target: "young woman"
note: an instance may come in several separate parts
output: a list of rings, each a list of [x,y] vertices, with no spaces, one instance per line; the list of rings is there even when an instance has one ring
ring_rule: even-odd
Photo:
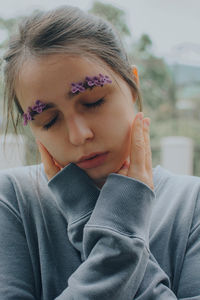
[[[42,164],[5,170],[0,173],[0,298],[7,300],[15,299],[26,300],[32,299],[49,300],[82,300],[185,299],[200,299],[200,199],[199,194],[200,180],[194,177],[174,175],[158,166],[152,170],[149,134],[150,118],[144,118],[142,111],[136,113],[135,104],[137,100],[141,111],[141,99],[138,87],[137,69],[131,67],[120,40],[111,25],[101,19],[85,13],[77,8],[65,6],[48,12],[34,14],[26,18],[19,26],[18,32],[11,38],[8,49],[4,57],[5,99],[7,107],[8,122],[10,116],[16,128],[20,119],[24,126],[29,126],[38,145],[42,160]],[[14,121],[13,104],[19,111]]]

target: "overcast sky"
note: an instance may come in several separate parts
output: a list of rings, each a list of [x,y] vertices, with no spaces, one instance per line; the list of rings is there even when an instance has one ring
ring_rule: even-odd
[[[138,38],[143,33],[149,34],[154,44],[154,50],[157,55],[163,56],[172,61],[175,60],[187,64],[200,65],[200,0],[106,0],[102,0],[101,3],[110,3],[124,10],[127,15],[127,22],[134,39]],[[87,11],[92,5],[93,0],[0,0],[0,16],[5,18],[28,14],[32,11],[37,8],[46,10],[65,4],[77,6]],[[0,41],[3,36],[3,34],[0,30]]]

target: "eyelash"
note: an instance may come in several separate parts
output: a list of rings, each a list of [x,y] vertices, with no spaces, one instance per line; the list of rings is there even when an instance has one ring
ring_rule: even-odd
[[[85,106],[90,109],[98,107],[102,105],[105,101],[105,100],[106,99],[102,98],[97,101],[93,103],[84,103],[84,107]],[[47,130],[55,124],[58,117],[58,115],[56,115],[56,117],[52,119],[49,123],[43,126],[43,129],[46,130]]]

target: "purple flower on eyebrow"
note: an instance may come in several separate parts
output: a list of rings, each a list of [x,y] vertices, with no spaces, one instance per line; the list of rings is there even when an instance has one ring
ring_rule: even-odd
[[[24,113],[23,115],[24,121],[25,122],[22,124],[26,126],[29,120],[32,120],[32,117],[29,111],[28,113]]]
[[[84,82],[72,83],[71,86],[71,92],[73,93],[77,93],[85,91],[85,89],[89,88],[93,88],[95,86],[102,86],[107,83],[112,83],[112,80],[110,80],[109,76],[105,75],[105,77],[103,74],[99,74],[99,78],[98,76],[91,77],[87,76],[86,77]]]
[[[70,84],[72,85],[71,91],[72,93],[81,92],[85,91],[85,87],[84,87],[82,82],[77,82],[79,83],[74,83]]]
[[[101,83],[104,84],[108,83],[112,83],[112,80],[108,77],[110,76],[105,75],[105,76],[101,74],[99,74],[100,80]]]
[[[86,82],[89,87],[91,87],[95,85],[95,83],[92,77],[87,76],[85,79]]]
[[[32,108],[32,110],[37,112],[40,113],[41,113],[46,106],[47,105],[43,103],[39,100],[36,100],[35,104]]]
[[[33,118],[34,112],[41,113],[46,106],[47,105],[43,103],[39,100],[36,100],[35,105],[31,107],[29,106],[27,110],[27,113],[24,113],[23,116],[24,121],[23,125],[25,125],[26,126],[29,120],[33,120]]]
[[[96,76],[93,77],[93,78],[95,86],[101,86],[100,78]]]

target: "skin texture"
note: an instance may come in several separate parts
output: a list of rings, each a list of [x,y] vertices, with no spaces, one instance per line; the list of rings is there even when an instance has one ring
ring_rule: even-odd
[[[57,54],[37,59],[30,60],[23,65],[21,69],[16,87],[16,94],[25,113],[28,107],[34,105],[36,98],[45,103],[51,102],[57,105],[57,108],[52,108],[36,116],[34,121],[29,121],[29,125],[36,140],[41,143],[39,149],[46,173],[49,179],[50,179],[66,165],[72,162],[76,163],[82,156],[88,155],[93,152],[109,152],[106,160],[104,164],[98,167],[85,170],[88,175],[94,180],[98,187],[102,187],[107,177],[111,173],[119,173],[136,178],[141,180],[153,188],[150,146],[148,129],[149,119],[144,119],[141,112],[135,118],[134,105],[136,98],[133,92],[126,82],[103,63],[99,64],[85,58]],[[95,87],[90,91],[88,90],[70,99],[68,93],[72,82],[77,82],[82,80],[87,76],[94,76],[100,73],[109,76],[113,83],[100,87]],[[58,114],[57,122],[48,130],[44,130],[43,126],[51,121]],[[89,107],[86,105],[96,102],[102,98],[106,99],[104,103],[96,107]]]

